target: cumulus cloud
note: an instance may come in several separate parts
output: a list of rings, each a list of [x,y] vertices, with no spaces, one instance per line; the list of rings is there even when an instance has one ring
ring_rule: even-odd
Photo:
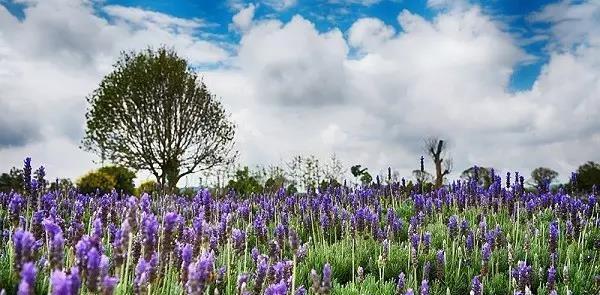
[[[288,106],[326,105],[343,101],[345,88],[345,70],[343,63],[348,52],[348,48],[341,32],[336,29],[323,33],[319,33],[311,22],[299,16],[295,16],[289,22],[285,24],[275,20],[264,21],[256,25],[249,31],[242,36],[236,60],[237,65],[255,84],[263,101]]]
[[[233,27],[238,30],[243,31],[245,31],[251,27],[254,16],[256,7],[254,4],[249,4],[247,7],[243,8],[236,13],[233,17],[232,19]]]
[[[52,162],[51,155],[60,158],[67,154],[81,155],[77,148],[83,134],[86,103],[85,98],[98,84],[103,75],[107,73],[121,51],[141,49],[147,46],[170,45],[194,64],[216,63],[229,58],[229,53],[216,42],[199,38],[197,32],[206,25],[199,19],[189,20],[169,16],[161,13],[120,6],[104,6],[100,3],[84,1],[49,0],[24,2],[23,19],[17,19],[0,3],[0,107],[3,111],[0,121],[0,166],[7,167],[18,165],[23,157],[30,155],[42,162]],[[62,171],[72,169],[66,176],[75,176],[84,172],[74,167],[91,166],[89,154],[78,159],[85,159],[84,164],[71,165],[72,161],[66,161]],[[39,155],[40,147],[47,147],[50,152]]]
[[[384,22],[376,18],[362,18],[353,23],[348,32],[348,41],[350,45],[361,49],[370,50],[380,46],[384,42],[390,39],[395,33],[394,28],[385,24]]]
[[[276,10],[281,11],[285,10],[294,6],[297,4],[297,0],[262,0],[262,4],[263,3],[271,7]]]
[[[532,57],[520,47],[523,42],[507,32],[502,24],[476,6],[447,1],[430,1],[429,6],[441,8],[435,17],[428,19],[406,10],[400,12],[396,20],[400,30],[378,18],[359,18],[344,32],[339,30],[319,31],[311,21],[297,14],[288,21],[255,18],[255,4],[237,6],[231,25],[240,33],[240,41],[232,46],[236,52],[229,53],[216,43],[196,37],[205,24],[202,20],[180,19],[135,8],[101,8],[110,18],[99,17],[96,9],[85,2],[63,8],[71,17],[52,16],[45,4],[29,4],[21,21],[0,6],[0,101],[21,113],[29,106],[33,123],[15,120],[10,133],[1,129],[0,141],[20,143],[0,150],[3,166],[15,165],[27,153],[40,153],[43,161],[52,161],[51,153],[41,153],[39,145],[49,142],[51,151],[73,151],[83,126],[84,97],[95,87],[121,49],[163,43],[175,46],[178,51],[195,63],[212,63],[227,60],[228,68],[214,67],[202,74],[212,92],[222,98],[238,127],[236,139],[244,162],[250,164],[273,163],[296,154],[315,154],[323,158],[334,151],[349,164],[362,164],[375,171],[391,166],[407,177],[417,165],[423,138],[438,135],[451,141],[457,176],[463,169],[475,164],[527,172],[540,165],[556,168],[563,177],[586,160],[598,160],[596,148],[600,143],[600,49],[597,2],[551,4],[530,17],[530,21],[547,23],[548,60],[531,89],[514,93],[508,90],[508,83],[516,66],[530,61]],[[28,139],[16,138],[26,126],[38,126]],[[71,163],[67,177],[81,172],[81,167]],[[73,153],[82,161],[89,161],[87,153]],[[351,49],[359,50],[360,55],[351,54]]]

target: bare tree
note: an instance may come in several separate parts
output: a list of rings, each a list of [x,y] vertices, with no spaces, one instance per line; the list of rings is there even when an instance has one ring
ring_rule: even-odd
[[[452,162],[451,158],[446,158],[447,154],[448,145],[445,141],[436,137],[432,137],[425,140],[425,147],[426,151],[434,162],[436,172],[435,179],[435,187],[438,188],[442,186],[443,182],[443,178],[451,172],[452,168]]]

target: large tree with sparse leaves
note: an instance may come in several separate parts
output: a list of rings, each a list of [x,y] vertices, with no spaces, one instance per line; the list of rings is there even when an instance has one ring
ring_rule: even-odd
[[[98,154],[102,159],[138,170],[148,170],[154,175],[161,186],[173,189],[181,178],[195,172],[230,163],[235,157],[233,146],[235,127],[221,103],[209,90],[185,59],[180,57],[173,49],[162,47],[155,50],[150,48],[139,52],[124,52],[114,65],[113,71],[103,78],[99,86],[88,98],[89,106],[86,115],[86,132],[82,147]]]

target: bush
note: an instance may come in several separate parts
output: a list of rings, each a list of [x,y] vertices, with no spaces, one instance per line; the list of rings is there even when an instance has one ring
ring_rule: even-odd
[[[114,188],[119,192],[130,195],[134,193],[135,189],[134,183],[133,181],[135,177],[135,172],[125,167],[121,166],[110,166],[106,166],[99,169],[98,168],[98,172],[107,173],[105,174],[111,175],[114,179],[116,183]]]
[[[117,184],[115,178],[111,175],[107,173],[98,171],[92,171],[81,177],[77,182],[77,187],[81,193],[94,193],[98,191],[100,193],[107,193],[114,189]]]
[[[157,190],[158,186],[157,182],[153,180],[148,180],[143,182],[136,188],[135,193],[136,195],[140,196],[144,193],[146,193],[150,195],[154,194]]]

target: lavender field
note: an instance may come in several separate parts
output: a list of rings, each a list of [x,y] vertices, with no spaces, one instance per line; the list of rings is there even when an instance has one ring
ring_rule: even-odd
[[[596,194],[573,195],[566,191],[534,193],[523,190],[523,177],[493,176],[493,182],[486,190],[474,181],[456,181],[440,189],[422,194],[418,187],[409,188],[404,181],[352,188],[342,186],[311,194],[287,194],[282,190],[275,194],[241,196],[235,194],[215,195],[204,189],[192,197],[144,194],[139,197],[114,192],[106,194],[81,194],[76,191],[44,190],[44,173],[31,177],[31,168],[25,167],[26,191],[0,194],[0,211],[2,235],[0,246],[0,285],[7,294],[373,294],[598,294],[600,265],[598,254],[600,244],[599,211]]]

